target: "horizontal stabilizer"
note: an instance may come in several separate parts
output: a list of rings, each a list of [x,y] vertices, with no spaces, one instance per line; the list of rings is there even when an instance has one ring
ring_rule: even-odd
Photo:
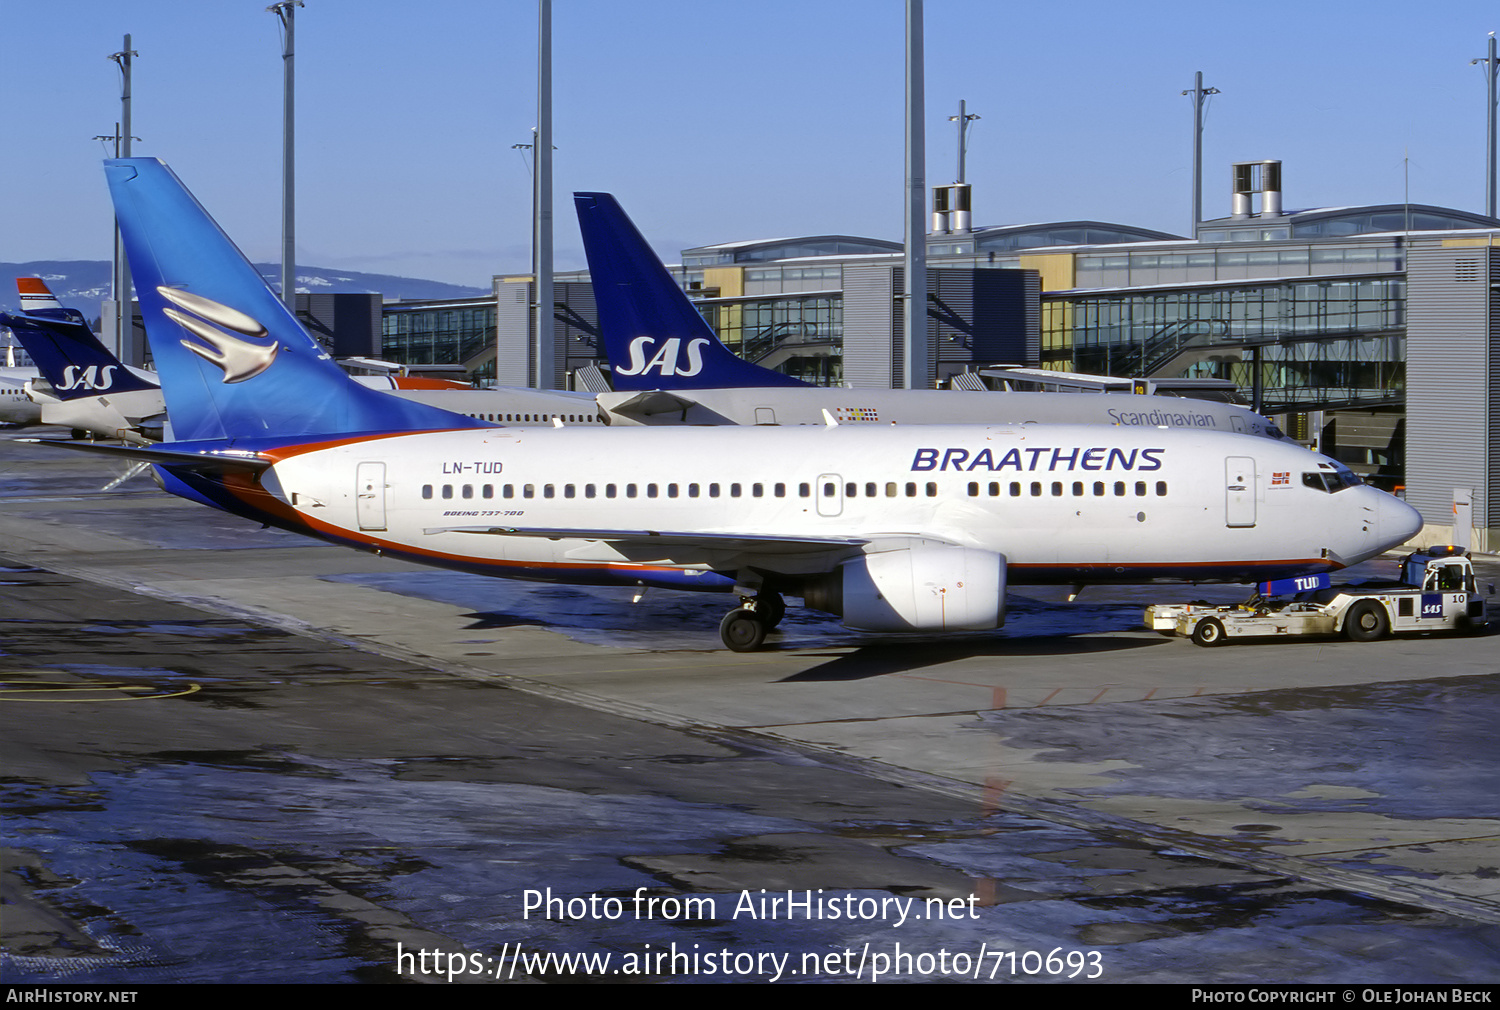
[[[134,460],[202,473],[222,473],[229,472],[252,473],[267,470],[275,462],[251,450],[220,449],[199,451],[175,450],[134,446],[120,446],[94,442],[44,439],[22,439],[30,443]]]

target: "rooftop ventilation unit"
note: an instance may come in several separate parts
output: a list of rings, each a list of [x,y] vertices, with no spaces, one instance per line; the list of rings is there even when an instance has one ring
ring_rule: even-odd
[[[1232,218],[1239,219],[1256,216],[1254,209],[1254,197],[1258,192],[1261,197],[1260,217],[1282,217],[1282,199],[1281,162],[1277,160],[1232,163],[1233,187]]]

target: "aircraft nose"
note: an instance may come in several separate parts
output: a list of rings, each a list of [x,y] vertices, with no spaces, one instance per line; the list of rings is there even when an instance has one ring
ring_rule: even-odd
[[[1386,549],[1402,544],[1417,534],[1423,526],[1423,519],[1419,512],[1404,501],[1392,495],[1382,492],[1375,492],[1381,497],[1377,507],[1379,536]]]

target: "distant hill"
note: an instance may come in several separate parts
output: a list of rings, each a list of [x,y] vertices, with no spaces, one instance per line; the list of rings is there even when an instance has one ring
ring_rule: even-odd
[[[18,305],[14,279],[18,276],[41,276],[63,304],[78,308],[91,318],[98,314],[100,302],[109,296],[111,288],[111,264],[107,261],[32,261],[24,263],[0,262],[0,306],[14,310]],[[435,299],[476,297],[490,294],[489,289],[395,276],[299,265],[297,273],[298,292],[325,293],[378,293],[389,299]],[[275,290],[280,280],[280,265],[256,263],[255,267]]]

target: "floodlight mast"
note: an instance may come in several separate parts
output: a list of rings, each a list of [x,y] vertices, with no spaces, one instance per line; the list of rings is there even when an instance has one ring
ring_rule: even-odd
[[[538,0],[538,61],[537,128],[533,153],[534,175],[534,229],[535,353],[534,387],[540,389],[558,388],[555,332],[553,226],[551,4],[551,0]]]
[[[966,182],[966,134],[970,122],[980,119],[979,114],[966,114],[966,101],[961,99],[959,115],[948,117],[948,121],[958,123],[958,153],[956,182],[961,184]]]
[[[932,367],[927,322],[928,288],[926,262],[926,216],[923,11],[922,0],[906,0],[906,133],[905,243],[903,297],[903,386],[910,389],[930,388],[932,379]]]
[[[1484,64],[1488,90],[1487,94],[1486,191],[1486,214],[1492,218],[1496,216],[1496,116],[1497,94],[1497,67],[1500,63],[1497,59],[1495,32],[1489,32],[1488,53],[1487,58],[1471,60],[1471,65]]]
[[[1202,143],[1204,98],[1220,93],[1218,88],[1203,88],[1203,75],[1200,70],[1195,76],[1194,89],[1181,91],[1182,96],[1189,95],[1193,96],[1194,122],[1193,173],[1192,182],[1192,234],[1195,239],[1202,220]]]
[[[144,348],[135,347],[133,336],[133,304],[131,296],[131,276],[122,238],[116,217],[113,284],[115,295],[115,350],[118,357],[127,364],[140,366],[144,361]],[[122,51],[111,54],[108,58],[119,66],[121,74],[121,122],[117,124],[115,140],[117,157],[127,158],[131,156],[132,78],[132,59],[139,54],[131,48],[132,38],[130,34],[124,34]]]
[[[281,294],[284,303],[294,315],[296,308],[295,265],[295,196],[294,105],[295,9],[305,6],[302,0],[283,0],[267,7],[266,11],[276,15],[282,27],[284,76],[283,145],[283,184]]]

